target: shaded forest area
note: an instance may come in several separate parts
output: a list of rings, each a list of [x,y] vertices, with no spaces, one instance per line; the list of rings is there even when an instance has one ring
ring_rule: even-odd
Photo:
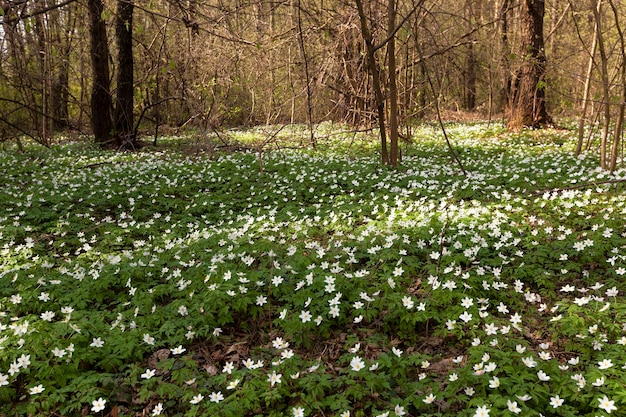
[[[207,132],[226,127],[266,124],[306,123],[310,128],[312,144],[314,124],[331,119],[361,128],[379,127],[383,164],[398,164],[398,141],[409,137],[416,121],[466,112],[484,119],[504,118],[511,129],[543,126],[562,116],[579,120],[578,154],[588,148],[600,149],[601,167],[615,169],[622,129],[626,91],[626,73],[623,28],[624,4],[614,1],[465,0],[455,4],[433,0],[338,1],[264,0],[149,0],[3,0],[0,37],[0,137],[2,141],[26,136],[48,145],[56,132],[67,130],[93,134],[97,143],[117,148],[135,148],[139,136],[158,136],[162,127],[194,128]]]

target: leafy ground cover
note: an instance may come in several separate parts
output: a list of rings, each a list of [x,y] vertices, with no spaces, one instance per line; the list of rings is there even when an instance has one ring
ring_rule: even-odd
[[[0,160],[0,415],[257,416],[623,416],[626,409],[626,301],[625,169],[611,176],[599,170],[594,156],[572,156],[573,135],[566,131],[507,133],[499,125],[450,125],[450,134],[469,175],[464,177],[451,159],[438,132],[425,126],[416,132],[413,143],[404,145],[402,169],[393,171],[380,167],[372,137],[329,135],[318,138],[316,150],[276,149],[262,153],[240,152],[207,155],[181,152],[190,139],[170,138],[154,149],[122,154],[103,151],[81,142],[59,144],[49,149],[4,150]],[[292,130],[279,143],[298,143]],[[254,132],[241,136],[240,141],[254,141]]]

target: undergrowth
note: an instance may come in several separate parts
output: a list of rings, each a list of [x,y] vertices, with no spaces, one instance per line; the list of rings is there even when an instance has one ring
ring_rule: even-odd
[[[333,135],[332,126],[321,126],[313,150],[305,129],[276,132],[269,130],[228,136],[248,145],[247,152],[184,153],[185,138],[171,138],[135,154],[102,151],[86,143],[60,143],[47,150],[28,146],[23,154],[11,149],[0,154],[0,301],[0,415],[335,416],[601,416],[626,410],[626,305],[623,295],[626,270],[625,169],[610,175],[597,169],[594,156],[573,157],[571,150],[575,139],[565,131],[506,133],[500,125],[449,125],[450,135],[469,175],[463,177],[436,130],[421,127],[403,148],[403,164],[397,172],[379,166],[375,140],[366,135]]]

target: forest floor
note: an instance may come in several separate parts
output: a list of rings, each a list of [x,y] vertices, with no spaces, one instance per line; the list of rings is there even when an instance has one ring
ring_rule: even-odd
[[[85,141],[60,141],[50,149],[28,144],[22,152],[9,147],[0,152],[0,390],[0,416],[472,416],[589,416],[626,415],[626,168],[612,174],[598,169],[597,155],[574,156],[575,134],[565,129],[509,133],[499,124],[469,123],[446,126],[466,176],[450,155],[440,131],[428,126],[416,127],[402,145],[402,165],[397,171],[380,166],[376,139],[370,132],[346,133],[329,123],[316,127],[313,137],[305,127],[292,126],[164,138],[134,153],[104,151]]]

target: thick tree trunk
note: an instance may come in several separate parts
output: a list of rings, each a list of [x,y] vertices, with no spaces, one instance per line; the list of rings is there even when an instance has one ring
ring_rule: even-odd
[[[546,107],[545,93],[546,87],[545,77],[546,67],[546,60],[543,35],[543,24],[545,8],[545,0],[521,0],[520,22],[522,45],[522,62],[516,77],[510,112],[509,128],[518,129],[522,127],[541,127],[550,121]]]
[[[118,0],[116,24],[116,36],[118,48],[118,59],[117,88],[115,114],[116,144],[123,147],[133,147],[135,142],[133,129],[134,121],[133,113],[134,107],[134,69],[132,37],[133,17],[133,0]]]
[[[111,115],[111,111],[112,101],[110,91],[109,66],[109,59],[108,44],[106,30],[106,24],[102,17],[104,5],[102,0],[87,0],[90,19],[90,31],[91,45],[90,50],[93,74],[91,100],[91,120],[94,137],[95,142],[103,146],[110,145],[111,141],[113,126]]]

